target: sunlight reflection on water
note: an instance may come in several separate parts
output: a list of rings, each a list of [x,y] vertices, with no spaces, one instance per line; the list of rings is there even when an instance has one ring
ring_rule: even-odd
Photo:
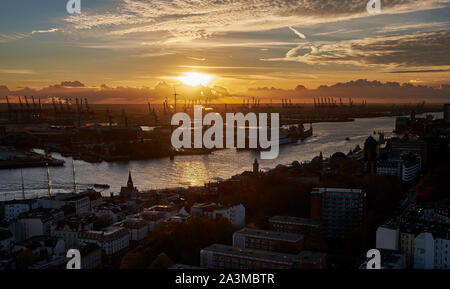
[[[230,150],[219,150],[210,155],[182,156],[177,157],[171,162],[169,158],[141,161],[131,161],[127,162],[91,164],[81,161],[75,161],[77,180],[80,189],[85,189],[97,183],[111,185],[110,189],[103,194],[117,193],[122,185],[126,184],[129,169],[132,171],[134,183],[140,189],[150,189],[174,187],[200,186],[219,177],[225,179],[247,170],[251,170],[254,159],[259,157],[259,153],[253,152]],[[390,117],[357,119],[353,122],[341,123],[320,123],[314,124],[314,136],[299,144],[280,147],[280,156],[274,160],[260,160],[260,168],[273,168],[280,164],[289,164],[296,160],[301,162],[310,160],[321,152],[327,157],[335,152],[340,151],[347,153],[357,145],[362,145],[367,137],[375,131],[383,131],[389,137],[394,127],[396,118]],[[65,158],[58,154],[54,154],[55,157],[66,160],[66,167],[50,168],[54,193],[71,192],[73,187],[71,159]],[[26,191],[28,196],[45,195],[47,191],[46,169],[42,168],[31,168],[23,170]],[[19,198],[21,194],[21,185],[20,170],[0,170],[0,200],[3,200],[5,193],[14,194]],[[442,118],[442,112],[434,116]],[[346,140],[347,136],[350,140]]]

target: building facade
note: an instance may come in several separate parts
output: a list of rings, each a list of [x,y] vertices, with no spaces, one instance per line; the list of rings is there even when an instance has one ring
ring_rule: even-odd
[[[0,257],[4,257],[9,256],[12,252],[14,245],[14,237],[12,233],[7,229],[0,228]]]
[[[9,201],[1,203],[0,208],[2,211],[3,218],[8,221],[17,219],[22,213],[25,213],[33,210],[38,208],[40,206],[39,205],[36,201],[32,200],[20,200],[16,201]]]
[[[78,233],[82,231],[91,230],[93,229],[93,222],[84,222],[83,220],[79,220],[75,218],[71,219],[63,220],[55,223],[51,226],[50,235],[56,237],[64,239],[65,243],[68,248],[74,248],[79,245]]]
[[[233,247],[237,248],[246,249],[255,249],[269,251],[284,252],[289,253],[298,252],[302,250],[304,246],[304,239],[303,235],[297,234],[280,232],[272,231],[258,230],[254,229],[245,228],[238,231],[233,234]]]
[[[315,188],[311,193],[311,218],[322,221],[325,238],[332,239],[341,239],[361,225],[365,216],[365,209],[366,195],[361,189],[346,189],[324,188]]]
[[[191,207],[191,216],[201,216],[208,217],[214,219],[218,219],[224,217],[228,219],[232,225],[238,228],[243,228],[245,225],[245,207],[241,204],[233,206],[224,206],[218,205],[214,203],[202,203],[200,204],[196,204]]]
[[[438,225],[425,222],[421,222],[411,223],[399,221],[390,221],[377,229],[376,242],[377,249],[397,250],[404,253],[407,268],[424,269],[450,269],[450,229],[447,223]]]
[[[311,241],[313,242],[321,240],[322,236],[322,224],[321,220],[302,218],[283,216],[275,216],[268,219],[268,221],[272,230],[280,232],[292,233],[296,234],[300,234],[304,236],[305,240]]]
[[[215,244],[203,249],[200,253],[201,267],[208,269],[293,269],[297,268],[320,269],[324,269],[326,266],[326,253],[317,253],[308,251],[304,251],[299,254],[288,254],[250,249],[243,249],[235,248],[231,246]]]
[[[81,242],[88,243],[92,243],[97,245],[102,248],[106,255],[110,256],[113,255],[118,255],[127,251],[129,247],[130,237],[128,232],[125,228],[117,227],[110,227],[102,231],[83,231],[78,233],[78,238]]]

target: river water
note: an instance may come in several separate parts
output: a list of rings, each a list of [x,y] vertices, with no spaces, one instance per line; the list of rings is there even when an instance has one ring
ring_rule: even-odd
[[[177,156],[173,162],[168,158],[152,160],[93,164],[75,160],[76,178],[79,190],[86,189],[97,183],[102,184],[108,184],[112,187],[102,193],[105,195],[119,192],[121,186],[126,184],[129,170],[132,171],[134,184],[141,190],[175,187],[200,186],[217,178],[225,179],[247,170],[251,170],[253,161],[260,156],[259,152],[237,151],[233,149],[215,151],[212,155]],[[300,162],[309,161],[321,152],[327,157],[338,151],[347,153],[357,145],[363,146],[365,139],[375,131],[383,131],[388,138],[391,134],[395,126],[395,117],[357,119],[353,122],[318,123],[313,125],[314,131],[314,136],[297,145],[281,146],[278,159],[272,160],[259,160],[261,169],[275,168],[278,164],[289,164],[296,160]],[[73,191],[73,178],[71,162],[71,158],[65,158],[58,154],[53,154],[54,158],[63,159],[67,162],[64,167],[49,168],[54,193],[65,193]],[[47,195],[47,177],[45,168],[31,168],[23,170],[26,198]],[[14,170],[0,170],[0,201],[17,198],[21,198],[22,190],[20,169]],[[434,117],[443,118],[443,113],[433,113]],[[347,136],[350,140],[346,140]]]

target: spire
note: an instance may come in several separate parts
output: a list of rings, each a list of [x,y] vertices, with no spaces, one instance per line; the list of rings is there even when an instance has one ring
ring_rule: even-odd
[[[253,166],[253,172],[254,174],[258,174],[259,172],[259,164],[256,158],[255,159]]]
[[[127,185],[128,187],[133,188],[134,186],[132,178],[131,171],[129,171],[129,175]]]

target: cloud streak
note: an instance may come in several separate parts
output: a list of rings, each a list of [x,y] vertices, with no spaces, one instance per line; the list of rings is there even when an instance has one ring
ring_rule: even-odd
[[[321,43],[316,43],[316,47],[312,48],[310,44],[301,44],[295,48],[287,52],[285,57],[281,58],[262,59],[266,61],[287,61],[300,62],[314,65],[321,64],[350,64],[360,66],[412,67],[450,67],[450,59],[447,52],[450,51],[450,29],[443,29],[445,30],[396,35],[381,36],[347,41],[340,41],[332,43],[323,42]]]
[[[170,41],[187,41],[207,37],[219,32],[261,31],[304,24],[324,23],[338,20],[369,16],[366,10],[367,0],[301,0],[297,1],[287,0],[219,0],[215,1],[207,0],[122,0],[118,5],[108,12],[86,12],[66,18],[67,22],[73,25],[74,29],[107,29],[110,35],[124,35],[136,33],[168,32]],[[383,2],[383,13],[401,13],[442,7],[448,3],[442,0],[392,0]],[[303,34],[297,34],[300,38]]]
[[[27,69],[0,69],[0,74],[22,74],[24,75],[35,74],[35,72],[31,70]]]
[[[59,30],[59,28],[50,28],[52,29],[44,30],[33,30],[31,33],[32,35],[40,33],[51,33],[58,32]]]
[[[291,27],[288,28],[296,34],[296,35],[302,39],[306,39],[306,36],[302,33],[295,29]]]

